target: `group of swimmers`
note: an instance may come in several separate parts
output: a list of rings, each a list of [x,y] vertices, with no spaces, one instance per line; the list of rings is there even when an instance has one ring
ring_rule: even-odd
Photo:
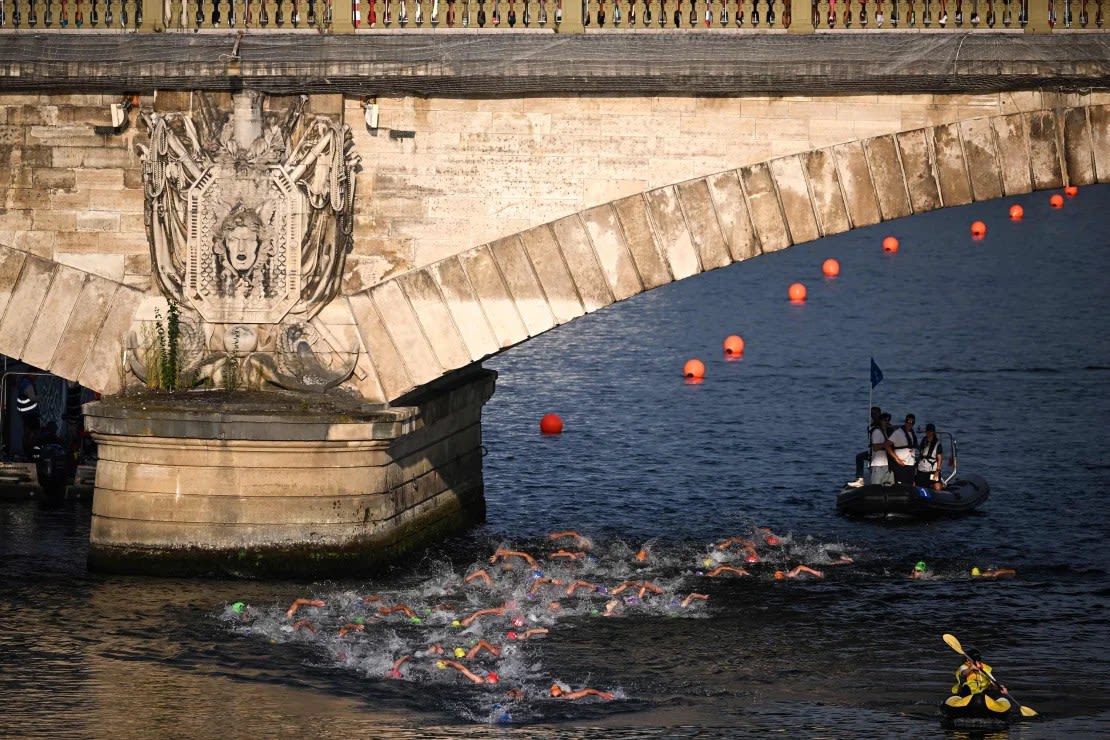
[[[274,639],[320,642],[341,664],[371,676],[417,682],[443,682],[448,675],[483,689],[482,695],[497,702],[493,721],[507,719],[511,705],[519,715],[526,700],[609,701],[621,697],[621,690],[570,684],[539,673],[530,642],[550,637],[561,619],[589,617],[616,618],[636,614],[698,617],[711,600],[710,579],[739,579],[768,582],[825,578],[827,568],[855,563],[841,546],[799,542],[762,527],[753,527],[747,535],[727,537],[679,555],[650,543],[635,549],[620,543],[602,549],[575,530],[553,532],[531,552],[501,544],[484,560],[428,580],[412,592],[363,595],[342,592],[327,598],[297,598],[286,607],[267,612],[236,602],[226,614],[244,632],[268,634]],[[988,570],[981,577],[1004,577]]]

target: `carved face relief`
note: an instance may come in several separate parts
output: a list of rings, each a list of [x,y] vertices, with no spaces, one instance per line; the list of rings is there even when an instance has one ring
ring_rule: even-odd
[[[216,249],[233,269],[243,276],[254,268],[259,259],[263,235],[261,220],[246,211],[234,212],[226,219],[222,228],[222,243],[216,244]]]

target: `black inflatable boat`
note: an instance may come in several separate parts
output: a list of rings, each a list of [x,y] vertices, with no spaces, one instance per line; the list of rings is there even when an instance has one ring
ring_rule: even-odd
[[[837,514],[849,516],[875,516],[898,515],[913,517],[957,516],[969,513],[986,501],[991,491],[985,479],[974,475],[967,475],[949,480],[941,490],[937,491],[930,488],[900,484],[886,486],[869,484],[858,488],[846,487],[837,494]]]

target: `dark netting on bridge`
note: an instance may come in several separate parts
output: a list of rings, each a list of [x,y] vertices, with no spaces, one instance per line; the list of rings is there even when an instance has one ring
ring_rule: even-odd
[[[564,94],[669,94],[692,95],[984,92],[1029,89],[1079,91],[1110,88],[1110,33],[1034,35],[976,33],[898,34],[827,33],[806,35],[701,33],[514,34],[510,33],[329,35],[250,31],[240,37],[236,32],[195,34],[10,33],[0,45],[0,90],[145,92],[157,89],[256,90],[272,94],[329,92],[483,97]]]

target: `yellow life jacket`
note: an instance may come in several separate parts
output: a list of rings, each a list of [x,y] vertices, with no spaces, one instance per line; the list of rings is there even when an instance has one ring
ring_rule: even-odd
[[[965,664],[961,665],[955,672],[956,682],[952,689],[953,694],[959,693],[961,686],[966,685],[973,695],[981,693],[991,686],[991,681],[987,678],[986,673],[991,671],[991,667],[984,662],[982,670],[975,669],[971,669]],[[966,670],[970,670],[966,677],[962,674]]]

